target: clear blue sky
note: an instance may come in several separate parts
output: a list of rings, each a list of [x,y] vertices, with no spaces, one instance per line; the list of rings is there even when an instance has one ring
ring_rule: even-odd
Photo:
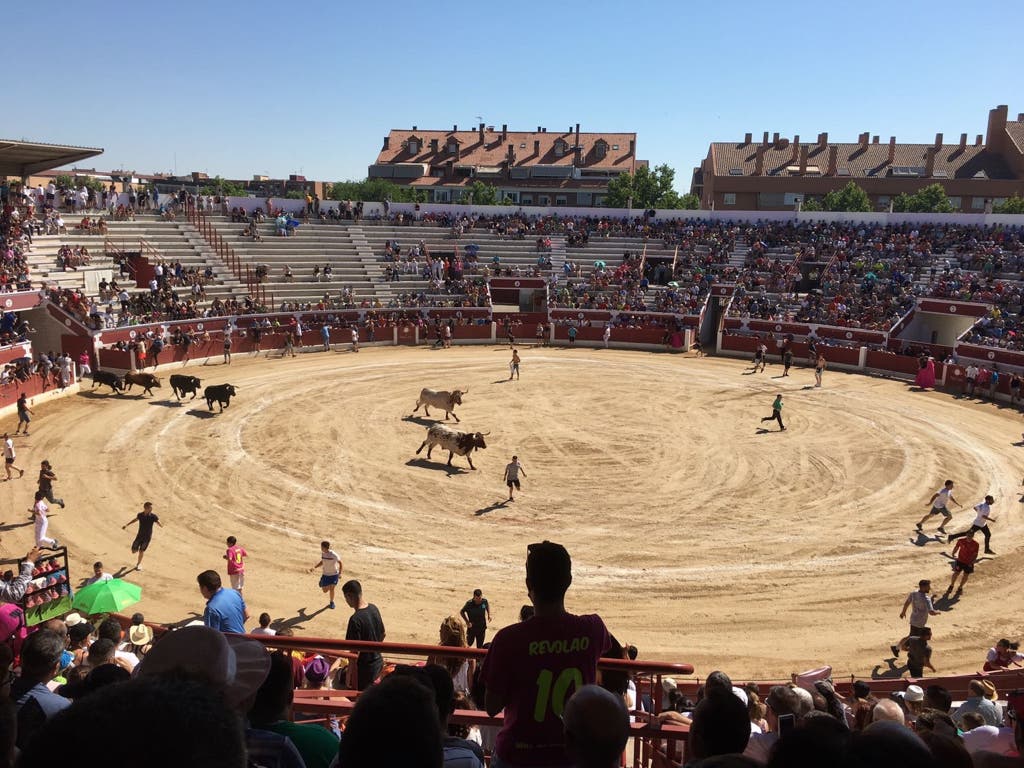
[[[939,130],[955,142],[961,132],[984,133],[989,108],[1008,103],[1012,116],[1024,111],[1019,39],[1024,13],[1022,0],[993,0],[980,6],[942,1],[776,2],[576,2],[303,2],[109,2],[87,5],[56,0],[45,5],[13,2],[4,7],[5,60],[20,63],[7,73],[0,137],[105,147],[95,166],[148,172],[198,170],[231,178],[298,173],[324,181],[364,177],[390,127],[470,127],[479,121],[527,131],[541,125],[557,131],[579,122],[584,131],[637,131],[639,158],[675,167],[677,189],[688,189],[690,173],[713,140],[734,140],[766,130],[811,137],[824,130],[835,140],[854,140],[862,130],[905,141],[930,141]]]

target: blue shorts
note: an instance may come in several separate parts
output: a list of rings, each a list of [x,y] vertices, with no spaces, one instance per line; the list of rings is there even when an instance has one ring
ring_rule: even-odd
[[[19,422],[30,423],[30,417],[27,412],[19,412]]]
[[[339,575],[322,575],[319,581],[319,587],[324,588],[337,585],[339,580]]]

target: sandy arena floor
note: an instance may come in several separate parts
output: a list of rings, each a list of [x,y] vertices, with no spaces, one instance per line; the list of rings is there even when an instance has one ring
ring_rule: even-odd
[[[442,350],[381,348],[255,360],[237,355],[233,365],[189,366],[206,384],[231,382],[240,390],[228,411],[211,416],[201,400],[178,406],[166,383],[154,398],[84,393],[38,407],[32,437],[16,440],[25,479],[0,484],[1,554],[11,558],[27,551],[33,531],[26,519],[39,460],[50,458],[69,508],[51,517],[51,534],[70,544],[76,583],[99,558],[111,572],[133,564],[132,532],[119,529],[150,498],[162,520],[141,572],[127,575],[146,590],[139,608],[150,620],[177,621],[203,611],[194,576],[208,567],[223,571],[224,538],[233,533],[248,551],[246,598],[254,617],[264,610],[306,635],[343,636],[348,612],[338,592],[338,609],[330,612],[308,568],[319,561],[319,540],[329,538],[344,559],[344,578],[357,578],[382,612],[390,640],[434,642],[441,618],[457,612],[476,586],[489,598],[496,627],[513,621],[526,598],[523,577],[526,544],[546,538],[566,544],[575,560],[569,610],[600,613],[616,636],[639,645],[642,657],[693,663],[700,675],[719,667],[740,678],[772,677],[830,662],[840,673],[886,674],[888,648],[907,628],[898,616],[904,598],[920,578],[931,578],[940,596],[949,580],[949,545],[913,532],[930,496],[948,476],[958,483],[953,494],[968,508],[990,492],[996,497],[993,547],[999,556],[983,560],[960,601],[939,603],[944,612],[934,618],[934,664],[941,673],[976,671],[996,638],[1024,635],[1021,605],[1022,570],[1019,445],[1024,424],[1015,411],[909,390],[905,383],[827,371],[823,390],[805,368],[782,380],[778,364],[755,376],[742,361],[577,348],[524,349],[521,381],[507,382],[507,347]],[[472,472],[462,457],[446,472],[444,453],[414,456],[432,419],[409,417],[421,386],[470,389],[459,412],[464,428],[491,432]],[[506,505],[502,469],[517,452],[527,473],[516,501]],[[786,433],[759,429],[776,391],[785,394]],[[974,514],[958,510],[951,530],[966,529]]]

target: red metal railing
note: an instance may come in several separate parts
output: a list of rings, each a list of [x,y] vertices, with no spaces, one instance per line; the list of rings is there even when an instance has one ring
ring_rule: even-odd
[[[188,221],[193,224],[208,244],[228,267],[238,280],[245,282],[247,293],[257,305],[270,308],[274,302],[274,298],[272,294],[268,297],[266,288],[257,277],[251,264],[243,262],[231,245],[227,243],[203,211],[199,210],[196,206],[186,206]]]

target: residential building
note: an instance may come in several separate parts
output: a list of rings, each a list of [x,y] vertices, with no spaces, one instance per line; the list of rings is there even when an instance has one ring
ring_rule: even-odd
[[[506,124],[499,129],[480,123],[475,130],[459,130],[457,124],[450,130],[392,129],[384,139],[383,146],[374,164],[369,167],[369,176],[420,189],[426,202],[470,202],[469,189],[477,180],[496,187],[499,199],[522,205],[559,206],[597,206],[603,204],[609,181],[620,174],[631,172],[648,161],[636,160],[636,133],[581,133],[579,123],[564,132],[551,132],[539,125],[536,131],[509,131]]]
[[[792,210],[798,201],[823,197],[853,180],[867,192],[876,210],[888,210],[893,199],[901,193],[912,193],[935,182],[943,185],[955,211],[982,213],[1013,194],[1024,195],[1024,112],[1014,121],[1008,120],[1008,106],[1001,105],[990,111],[985,137],[979,134],[970,142],[964,132],[955,143],[946,143],[941,132],[931,144],[901,143],[891,136],[886,144],[868,132],[860,134],[856,142],[832,143],[827,132],[819,134],[815,140],[802,142],[799,135],[790,139],[765,132],[759,142],[748,132],[742,142],[713,142],[700,167],[694,170],[690,191],[701,197],[702,207],[720,210]]]

